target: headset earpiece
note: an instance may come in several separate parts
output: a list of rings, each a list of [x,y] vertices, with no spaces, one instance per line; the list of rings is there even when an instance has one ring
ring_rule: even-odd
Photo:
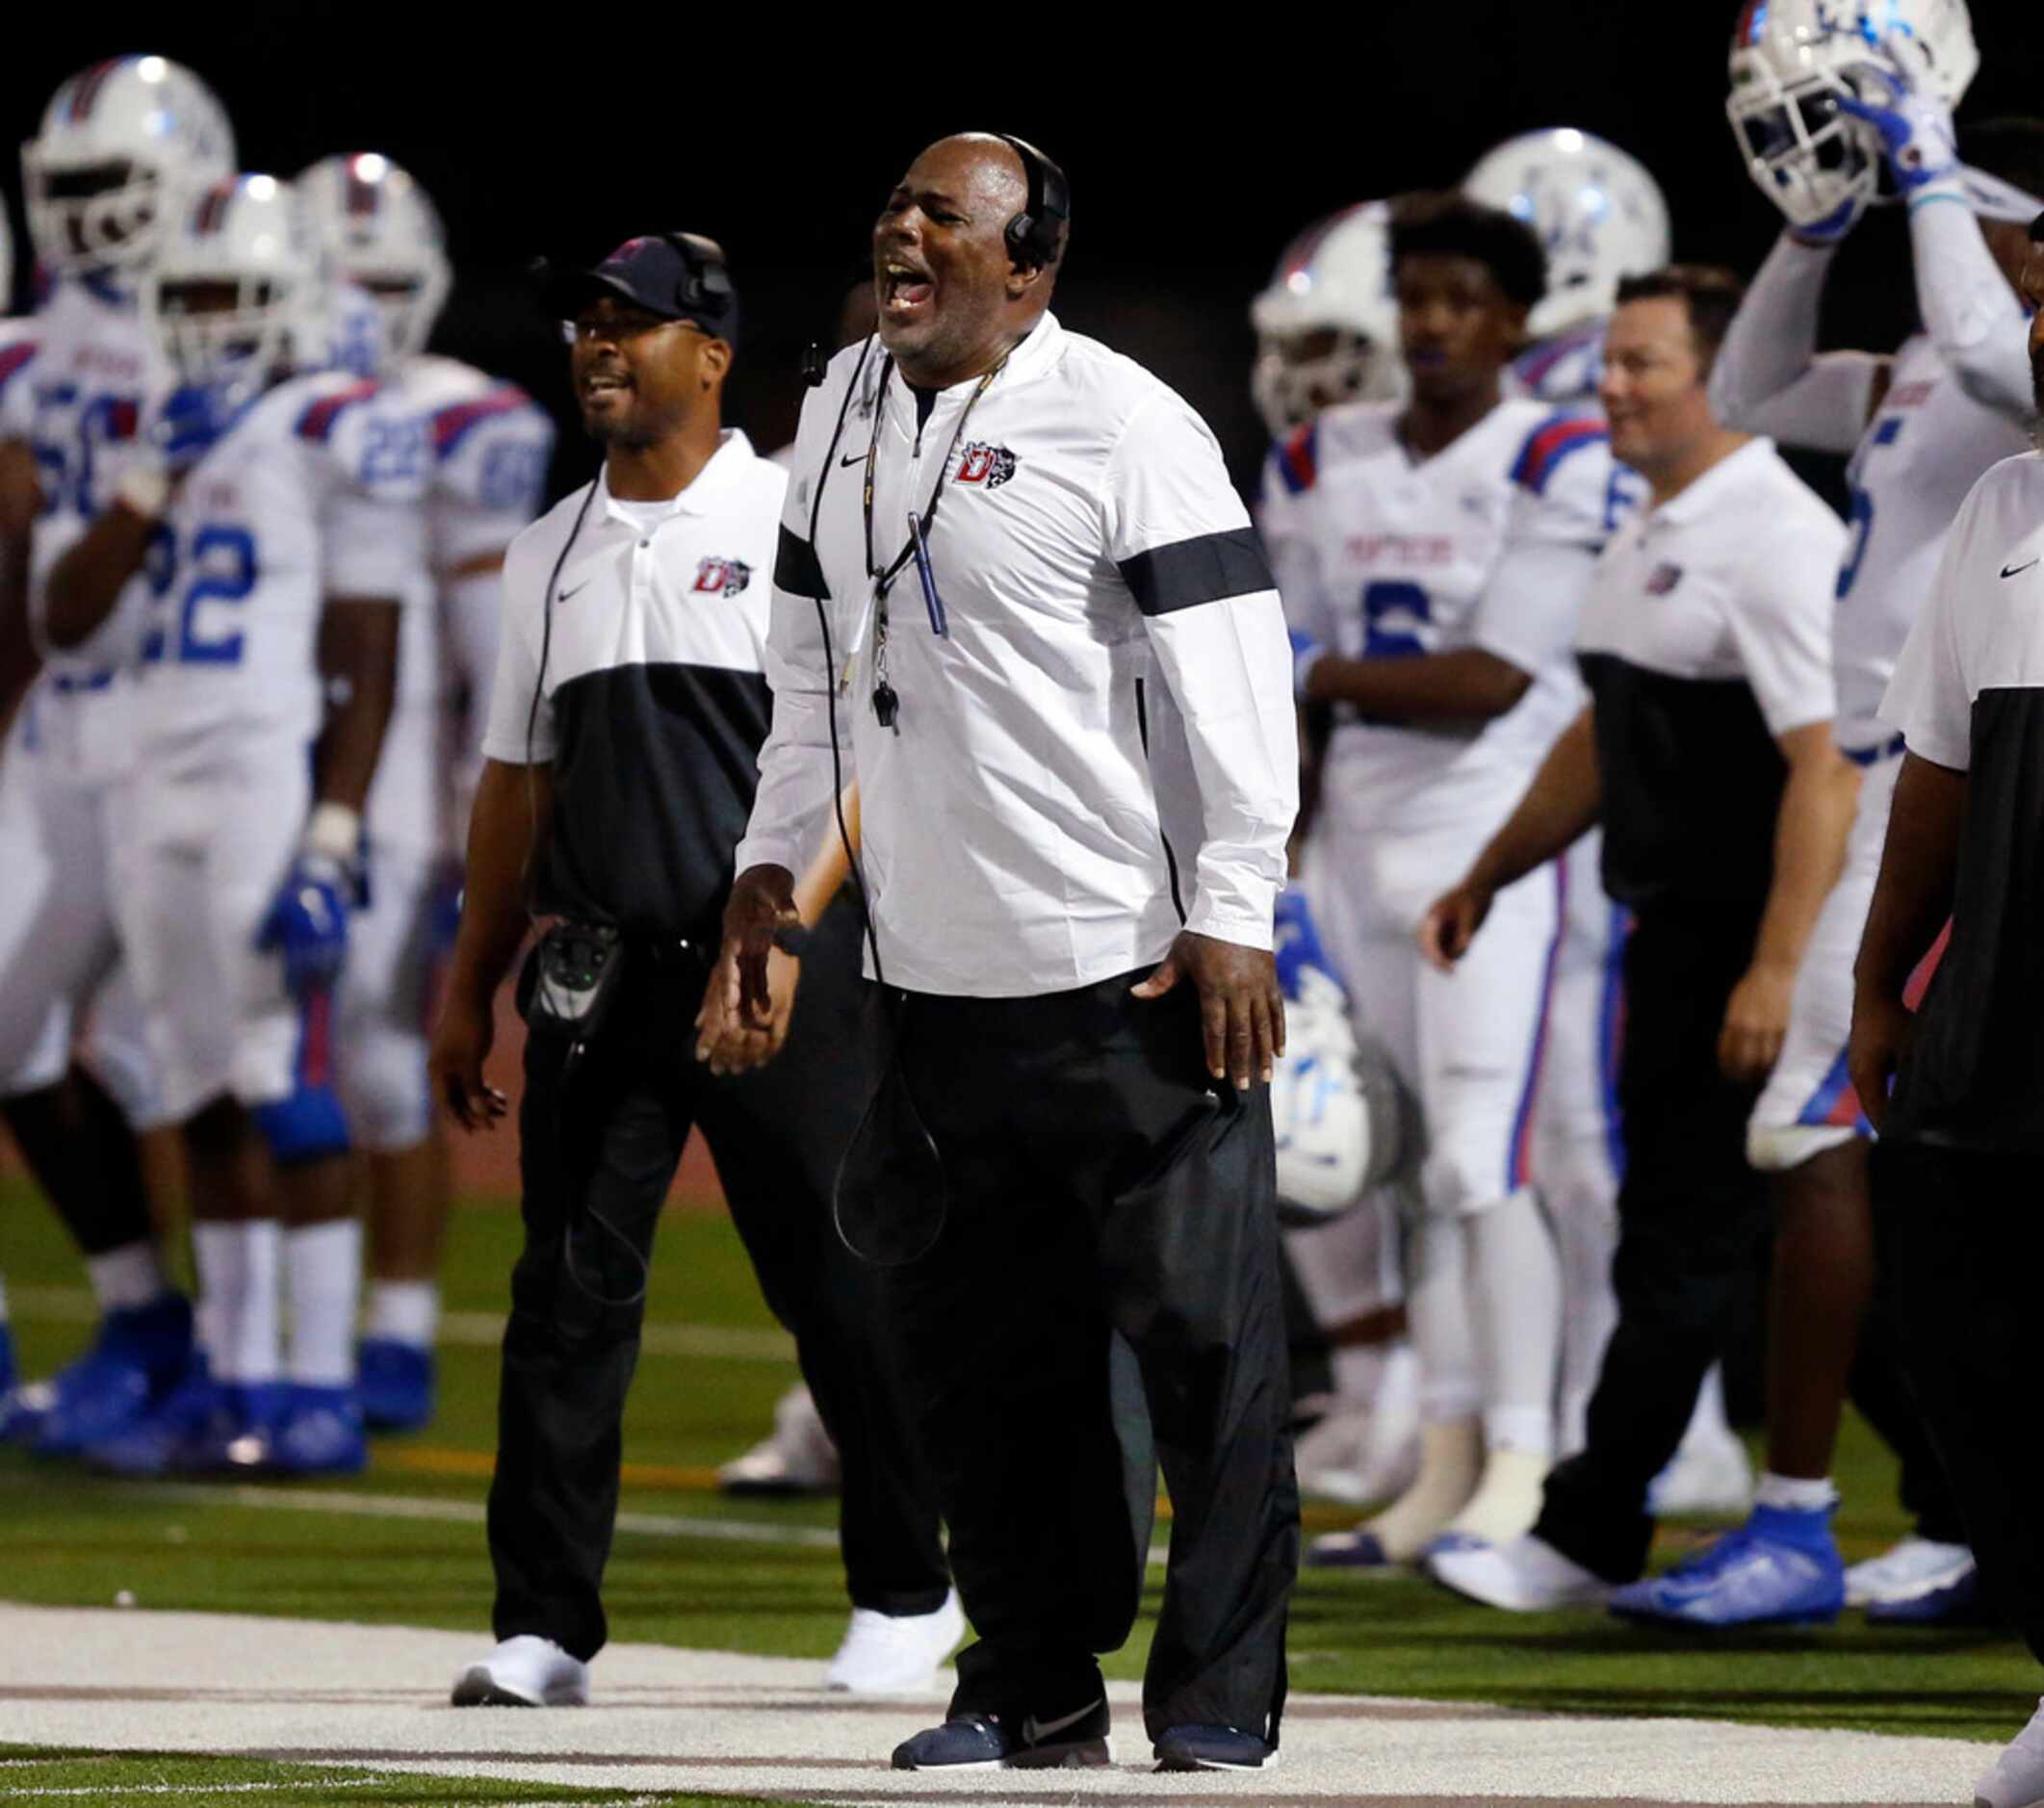
[[[705,236],[686,232],[665,232],[660,236],[681,256],[686,271],[678,300],[684,305],[716,315],[724,313],[735,291],[721,245]]]
[[[1009,220],[1003,235],[1013,261],[1044,269],[1057,260],[1069,222],[1070,203],[1069,184],[1060,167],[1026,142],[1007,134],[997,134],[1016,153],[1023,168],[1028,190],[1023,211]]]

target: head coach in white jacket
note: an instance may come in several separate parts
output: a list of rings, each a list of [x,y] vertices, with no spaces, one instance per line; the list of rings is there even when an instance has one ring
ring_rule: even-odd
[[[1104,1763],[1108,1717],[1096,1656],[1124,1642],[1137,1608],[1152,1485],[1147,1429],[1129,1387],[1110,1408],[1110,1332],[1132,1348],[1176,1513],[1170,1581],[1146,1684],[1146,1725],[1166,1767],[1259,1766],[1274,1752],[1284,1688],[1283,1629],[1298,1543],[1278,1285],[1267,1077],[1283,1037],[1270,920],[1297,796],[1286,630],[1262,553],[1205,424],[1157,378],[1047,313],[1071,211],[1063,172],[1021,141],[970,133],[931,145],[893,188],[873,231],[878,334],[840,353],[804,410],[783,523],[766,666],[776,709],[726,926],[722,979],[731,1009],[763,1012],[765,953],[843,784],[859,783],[871,957],[894,1043],[889,1081],[840,1185],[841,1222],[893,1253],[889,1317],[942,1491],[957,1580],[980,1640],[963,1654],[949,1719],[899,1747],[896,1765]],[[862,1154],[892,1185],[853,1186]]]

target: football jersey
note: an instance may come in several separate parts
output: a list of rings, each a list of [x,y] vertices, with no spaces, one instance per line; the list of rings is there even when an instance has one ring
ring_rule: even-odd
[[[1552,407],[1593,407],[1597,404],[1608,320],[1600,318],[1566,328],[1530,346],[1514,360],[1509,373],[1512,388],[1520,395]]]
[[[136,610],[144,622],[137,657],[114,687],[123,726],[151,770],[202,765],[226,742],[303,744],[315,737],[322,719],[316,639],[328,596],[405,599],[425,557],[424,502],[427,474],[424,423],[371,382],[335,371],[286,379],[260,397],[186,478],[154,529],[143,568],[130,579],[119,607]]]
[[[407,592],[401,632],[397,700],[367,805],[371,838],[436,851],[450,839],[451,772],[470,751],[454,744],[447,713],[463,678],[479,697],[486,694],[493,663],[468,670],[458,652],[470,639],[445,618],[456,607],[451,577],[467,560],[500,555],[537,512],[553,443],[553,423],[523,390],[449,357],[426,355],[405,361],[385,385],[401,406],[425,422],[428,460],[424,558]]]
[[[1328,806],[1373,826],[1435,827],[1519,790],[1579,704],[1569,652],[1588,558],[1567,582],[1543,586],[1492,581],[1508,552],[1534,545],[1597,552],[1612,529],[1619,504],[1602,424],[1510,399],[1431,458],[1414,461],[1399,434],[1400,402],[1359,402],[1329,410],[1277,448],[1262,519],[1292,629],[1349,659],[1385,659],[1484,647],[1529,673],[1535,682],[1514,708],[1488,721],[1463,727],[1370,721],[1349,706],[1337,706],[1325,788]]]
[[[39,323],[34,318],[0,319],[0,441],[28,440],[33,421],[34,364],[39,346]]]
[[[1899,654],[1932,581],[1951,526],[1973,482],[1991,465],[2028,450],[2028,437],[2016,422],[1972,399],[1928,337],[1918,336],[1905,343],[1895,358],[1889,388],[1849,465],[1850,539],[1838,576],[1833,637],[1838,701],[1837,735],[1841,746],[1857,753],[1889,737],[1878,711]]]
[[[141,422],[175,383],[174,374],[154,330],[134,306],[93,284],[70,281],[56,288],[33,323],[38,352],[1,399],[9,437],[25,437],[36,457],[42,495],[30,548],[30,617],[39,621],[41,589],[48,573],[111,501],[136,447]],[[49,657],[36,686],[37,743],[54,770],[85,784],[117,779],[129,764],[128,737],[107,702],[115,668],[134,654],[142,628],[137,609],[125,599],[83,646]]]

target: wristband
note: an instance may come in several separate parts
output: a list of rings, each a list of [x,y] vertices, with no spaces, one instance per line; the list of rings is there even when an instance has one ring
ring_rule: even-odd
[[[117,501],[144,519],[154,519],[163,512],[168,501],[172,485],[170,475],[165,465],[146,459],[134,459],[128,465],[115,486],[115,496]]]
[[[361,814],[352,808],[339,802],[323,801],[317,804],[311,813],[301,842],[303,851],[323,856],[343,865],[351,865],[359,858],[361,836]]]

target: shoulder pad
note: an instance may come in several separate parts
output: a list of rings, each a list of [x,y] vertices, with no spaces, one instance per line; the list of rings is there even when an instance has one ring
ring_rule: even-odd
[[[1609,431],[1599,420],[1576,415],[1556,415],[1538,425],[1524,442],[1512,469],[1512,481],[1537,495],[1543,494],[1556,470],[1573,453],[1592,445],[1608,444]]]
[[[441,407],[429,416],[435,458],[443,460],[452,456],[470,433],[483,422],[535,406],[529,396],[518,386],[506,383],[493,388],[487,395]]]
[[[365,379],[311,400],[299,416],[295,430],[298,436],[321,444],[328,440],[341,414],[351,406],[369,400],[378,393],[379,385],[373,380]]]
[[[1287,493],[1297,497],[1313,487],[1317,475],[1317,423],[1309,422],[1295,428],[1273,447],[1272,461]]]

